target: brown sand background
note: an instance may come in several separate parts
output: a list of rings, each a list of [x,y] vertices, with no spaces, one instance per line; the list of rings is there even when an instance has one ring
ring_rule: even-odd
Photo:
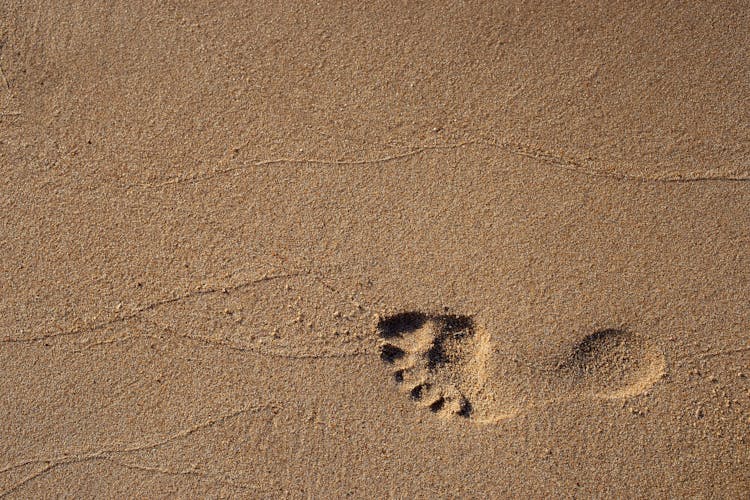
[[[545,3],[537,8],[519,3],[216,3],[1,2],[0,10],[0,497],[179,496],[313,497],[696,496],[747,497],[750,486],[750,21],[746,2],[637,5]],[[443,312],[470,316],[488,337],[489,369],[466,376],[487,377],[497,400],[487,411],[499,416],[510,402],[523,411],[493,423],[434,415],[401,393],[378,355],[377,318],[400,311]],[[606,327],[632,331],[663,364],[656,378],[628,397],[595,399],[534,368]]]

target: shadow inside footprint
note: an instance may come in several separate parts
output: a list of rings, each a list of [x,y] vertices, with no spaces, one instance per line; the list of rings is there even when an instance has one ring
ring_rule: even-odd
[[[462,340],[468,335],[473,335],[473,321],[469,316],[449,315],[442,315],[434,319],[440,328],[441,334],[434,337],[433,344],[427,352],[427,363],[430,370],[436,369],[442,365],[454,361],[457,354],[458,354],[454,348],[456,343]]]
[[[465,378],[462,374],[465,370],[466,363],[473,355],[476,348],[474,344],[474,322],[469,316],[449,314],[440,314],[430,315],[418,312],[404,312],[382,319],[377,325],[377,331],[382,341],[380,348],[380,357],[384,362],[394,365],[396,369],[393,374],[394,381],[408,393],[411,399],[428,408],[434,413],[446,415],[456,415],[468,417],[473,409],[465,394],[459,388],[459,382]]]
[[[382,338],[391,338],[400,336],[406,333],[414,331],[422,327],[429,317],[427,315],[419,312],[404,312],[383,319],[379,322],[377,328],[379,333]]]
[[[383,361],[391,364],[404,357],[406,353],[403,349],[391,344],[385,344],[381,346],[380,352],[380,356]]]
[[[632,396],[644,391],[664,374],[664,358],[658,351],[648,344],[645,339],[626,330],[618,329],[604,329],[588,335],[574,347],[567,360],[558,364],[558,368],[573,377],[579,386],[588,387],[588,391],[604,399]]]
[[[568,360],[564,361],[560,366],[585,374],[600,368],[606,363],[614,363],[615,361],[628,362],[629,344],[634,343],[633,335],[624,330],[614,329],[605,329],[588,335],[575,346]],[[619,354],[621,359],[612,359]]]

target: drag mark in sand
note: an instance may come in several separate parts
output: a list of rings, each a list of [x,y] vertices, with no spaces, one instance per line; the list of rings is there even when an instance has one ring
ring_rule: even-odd
[[[130,313],[118,316],[106,321],[83,327],[78,327],[61,332],[47,333],[30,337],[4,337],[0,342],[7,343],[32,343],[62,337],[96,332],[110,326],[130,320],[139,318],[143,313],[200,296],[239,290],[261,283],[273,280],[282,279],[305,275],[301,272],[266,276],[236,285],[219,289],[213,288],[203,288],[176,296],[159,300],[140,307]]]
[[[341,160],[313,158],[275,158],[249,161],[239,165],[213,169],[207,172],[190,174],[185,176],[171,176],[142,183],[125,184],[125,189],[139,188],[144,189],[151,189],[180,184],[193,184],[255,168],[279,165],[365,166],[382,164],[405,159],[433,151],[452,150],[469,147],[489,147],[498,149],[514,155],[533,159],[547,166],[591,177],[604,178],[626,182],[679,183],[710,182],[750,182],[750,171],[740,172],[735,170],[717,169],[682,173],[678,172],[647,176],[619,173],[613,168],[604,167],[601,161],[578,159],[562,155],[534,146],[506,141],[490,141],[479,139],[471,139],[459,143],[434,145],[417,145],[404,152],[370,159]]]
[[[252,289],[257,286],[279,282],[280,291],[289,287],[283,283],[300,278],[311,280],[332,293],[340,293],[324,281],[323,277],[308,269],[274,273],[264,273],[261,277],[225,286],[205,286],[151,302],[107,320],[62,330],[27,336],[5,336],[0,339],[0,344],[48,344],[54,340],[92,335],[96,335],[97,340],[75,343],[76,349],[93,349],[99,347],[141,340],[167,341],[172,340],[184,341],[202,346],[213,347],[261,356],[291,359],[345,358],[371,354],[374,348],[370,340],[361,338],[359,334],[340,337],[338,344],[332,345],[327,337],[315,336],[304,343],[278,336],[274,331],[292,326],[278,323],[256,333],[257,326],[250,329],[248,335],[242,335],[242,327],[232,324],[222,327],[223,336],[216,333],[210,336],[197,333],[188,328],[175,328],[167,318],[180,317],[190,313],[192,301],[210,300],[209,307],[200,319],[205,322],[224,315],[224,305],[234,294]],[[352,305],[362,316],[370,313],[365,307],[356,302]],[[347,318],[340,318],[339,323],[347,322]],[[261,333],[261,337],[253,338],[257,333]]]
[[[534,407],[582,399],[616,400],[637,396],[652,387],[665,373],[665,360],[661,352],[640,336],[622,329],[606,329],[589,334],[556,359],[541,363],[522,363],[511,353],[502,353],[493,349],[488,333],[477,327],[470,316],[425,313],[410,311],[380,319],[376,327],[380,340],[380,358],[392,368],[393,378],[398,387],[417,403],[443,417],[456,416],[486,423],[502,421]]]
[[[173,475],[192,475],[228,486],[244,489],[253,489],[252,486],[245,485],[224,480],[218,477],[192,470],[185,470],[175,471],[162,467],[149,467],[116,459],[117,456],[143,451],[157,449],[178,440],[186,438],[198,432],[220,425],[244,415],[258,413],[266,411],[276,414],[284,407],[281,403],[271,403],[263,405],[250,404],[238,409],[213,418],[154,441],[123,446],[110,445],[100,449],[83,451],[75,453],[56,456],[27,458],[0,468],[0,475],[30,465],[43,465],[41,468],[26,476],[0,493],[1,499],[58,468],[68,465],[93,461],[107,461],[127,468]]]

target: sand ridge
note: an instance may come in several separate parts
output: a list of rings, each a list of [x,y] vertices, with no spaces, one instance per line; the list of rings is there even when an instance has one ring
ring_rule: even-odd
[[[156,189],[175,184],[192,184],[205,181],[221,176],[239,174],[244,170],[261,167],[289,164],[294,165],[321,165],[347,167],[357,167],[387,163],[434,151],[471,147],[495,148],[512,154],[537,160],[546,167],[557,168],[588,176],[635,182],[652,182],[677,183],[718,181],[741,182],[750,181],[750,172],[740,165],[731,165],[707,170],[685,171],[675,171],[649,175],[641,175],[621,173],[622,170],[633,170],[622,165],[611,165],[604,161],[591,158],[577,158],[550,151],[528,144],[494,140],[471,139],[453,144],[438,144],[407,146],[405,151],[378,157],[342,159],[301,158],[275,158],[256,160],[233,161],[227,166],[215,167],[208,172],[152,179],[144,183],[123,185],[124,189]]]

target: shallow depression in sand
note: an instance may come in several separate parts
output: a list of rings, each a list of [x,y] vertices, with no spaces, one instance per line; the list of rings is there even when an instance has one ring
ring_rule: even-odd
[[[442,314],[428,314],[416,311],[407,311],[380,319],[376,328],[381,341],[380,358],[391,367],[394,381],[400,389],[418,404],[443,417],[457,416],[481,422],[492,422],[509,418],[533,407],[582,399],[621,399],[635,396],[644,392],[664,375],[665,361],[659,350],[644,337],[622,329],[606,329],[592,332],[553,359],[522,359],[513,353],[501,352],[493,349],[489,335],[475,324],[470,316]]]

